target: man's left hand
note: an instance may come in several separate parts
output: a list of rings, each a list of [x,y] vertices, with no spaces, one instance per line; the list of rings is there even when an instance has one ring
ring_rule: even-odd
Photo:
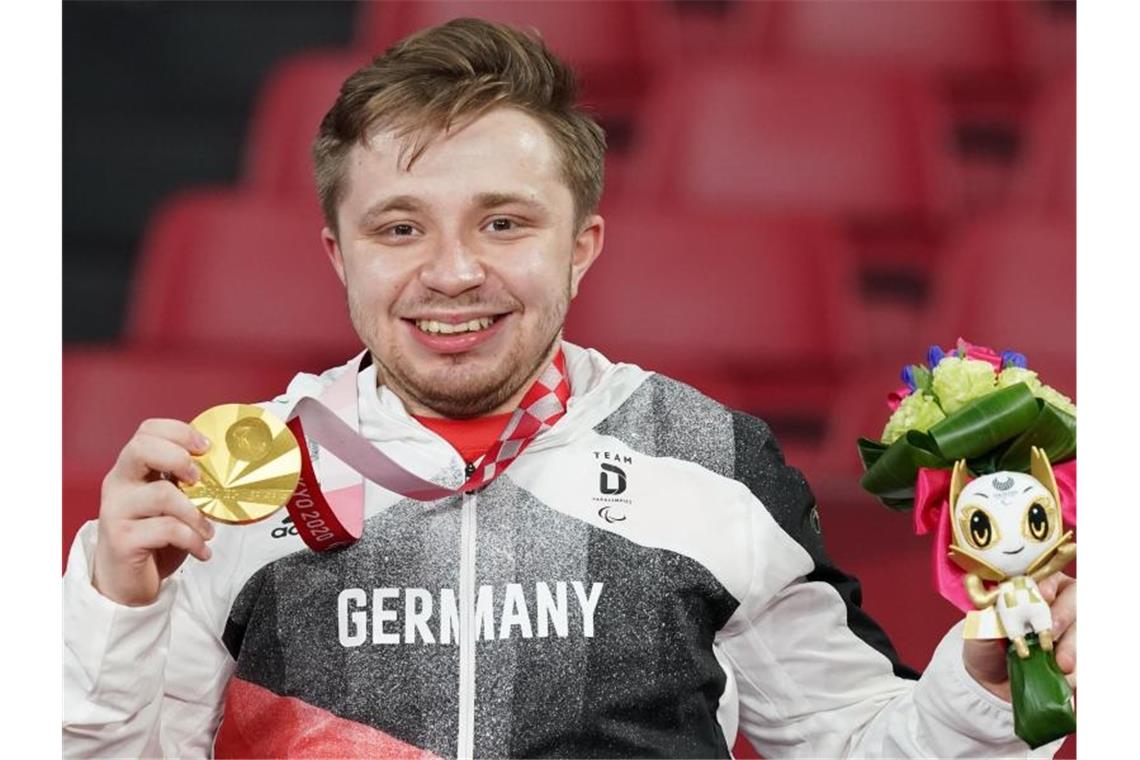
[[[1052,615],[1055,659],[1071,688],[1076,688],[1076,579],[1059,572],[1041,581],[1038,586],[1043,598],[1050,606]],[[968,640],[964,642],[963,657],[966,670],[977,681],[992,693],[1007,701],[1011,700],[1006,660],[1006,652],[1010,642],[1005,639],[991,640]]]

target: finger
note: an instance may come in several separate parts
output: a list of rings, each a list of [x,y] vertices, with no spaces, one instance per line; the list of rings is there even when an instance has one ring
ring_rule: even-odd
[[[1077,587],[1075,582],[1064,586],[1051,605],[1050,610],[1052,617],[1052,628],[1055,639],[1061,639],[1070,627],[1075,624],[1077,607]]]
[[[193,504],[187,496],[173,484],[167,481],[159,480],[131,490],[118,515],[123,518],[136,519],[165,515],[173,517],[189,525],[207,541],[214,536],[214,527],[210,520],[199,510]]]
[[[176,443],[194,454],[203,454],[209,449],[210,441],[200,432],[187,423],[172,419],[149,419],[140,424],[138,432],[166,439]]]
[[[184,522],[174,517],[163,515],[130,522],[131,542],[138,548],[154,550],[172,546],[183,550],[202,561],[208,560],[212,553],[200,534]]]
[[[152,472],[164,472],[174,474],[179,480],[191,484],[198,481],[200,474],[188,450],[181,445],[168,439],[140,432],[124,447],[112,472],[119,480],[137,481],[144,479]]]
[[[1061,572],[1056,572],[1038,583],[1038,588],[1045,602],[1051,604],[1059,593],[1066,587],[1075,583],[1075,579]]]
[[[1059,639],[1055,648],[1055,658],[1058,666],[1065,674],[1075,674],[1077,663],[1076,657],[1077,653],[1077,625],[1075,621],[1068,628],[1064,636]]]

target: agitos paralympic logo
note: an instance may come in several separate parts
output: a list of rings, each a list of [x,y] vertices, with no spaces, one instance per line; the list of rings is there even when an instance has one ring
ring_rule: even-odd
[[[606,451],[594,451],[595,460],[599,460],[600,470],[598,471],[600,496],[593,497],[594,502],[601,502],[602,506],[598,510],[598,516],[610,523],[619,522],[627,519],[625,512],[621,505],[632,505],[632,499],[620,495],[626,492],[628,481],[627,473],[619,464],[632,465],[632,456]]]

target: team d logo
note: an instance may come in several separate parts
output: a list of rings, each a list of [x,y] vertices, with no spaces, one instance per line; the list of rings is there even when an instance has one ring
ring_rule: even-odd
[[[623,493],[626,489],[626,474],[622,469],[614,465],[606,463],[601,463],[600,482],[600,493],[607,495],[617,495]]]

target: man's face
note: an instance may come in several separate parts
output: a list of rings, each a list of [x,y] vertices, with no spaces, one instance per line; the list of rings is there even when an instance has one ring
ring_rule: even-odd
[[[345,287],[353,325],[377,363],[381,378],[416,414],[430,410],[449,417],[475,416],[509,409],[553,353],[570,303],[580,280],[602,247],[603,221],[591,215],[576,230],[572,195],[561,174],[557,149],[537,119],[515,109],[499,107],[449,135],[436,138],[409,169],[398,164],[402,142],[391,132],[379,132],[364,146],[353,146],[347,160],[344,198],[338,209],[339,238],[326,228],[321,237]]]

